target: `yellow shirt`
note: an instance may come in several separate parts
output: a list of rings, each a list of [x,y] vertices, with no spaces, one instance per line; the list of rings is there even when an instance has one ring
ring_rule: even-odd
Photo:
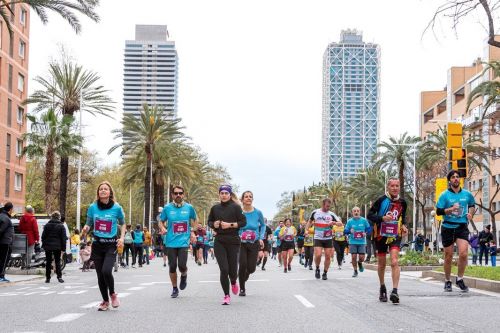
[[[151,246],[152,244],[152,237],[150,232],[148,231],[149,232],[145,232],[144,235],[145,239],[144,244],[146,246]]]
[[[310,246],[312,247],[314,243],[314,227],[310,227],[307,231],[306,229],[304,240],[304,246]]]
[[[71,238],[71,244],[74,245],[79,245],[81,243],[80,236],[76,234],[74,234]]]
[[[285,227],[281,228],[279,235],[282,240],[285,241],[293,241],[295,236],[296,236],[297,232],[296,228],[293,226],[289,226],[291,227]],[[285,239],[290,237],[291,235],[292,239]]]
[[[346,239],[344,233],[344,225],[340,226],[334,225],[332,229],[333,229],[333,232],[334,240],[341,241],[345,241]]]

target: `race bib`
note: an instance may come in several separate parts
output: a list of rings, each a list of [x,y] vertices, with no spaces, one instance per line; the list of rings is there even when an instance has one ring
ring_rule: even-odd
[[[94,225],[94,230],[103,233],[111,233],[112,227],[112,221],[108,220],[96,219]]]
[[[353,234],[353,238],[356,239],[364,239],[365,235],[365,233],[363,232],[354,232]]]
[[[199,243],[203,243],[204,239],[204,237],[202,236],[197,236],[197,242]]]
[[[174,222],[173,225],[173,230],[174,234],[179,234],[188,232],[187,223],[186,221],[182,221],[180,222]]]
[[[325,230],[323,233],[323,237],[327,238],[328,237],[332,237],[333,231],[331,230]]]
[[[284,240],[287,241],[293,241],[294,237],[293,235],[285,235]]]
[[[381,230],[380,234],[384,237],[395,238],[398,236],[398,223],[397,221],[394,221],[390,222],[382,222],[381,225]]]
[[[457,211],[453,211],[451,214],[451,216],[457,217],[461,217],[466,215],[466,208],[464,206],[460,206]]]
[[[335,235],[336,238],[339,238],[343,237],[343,233],[341,232],[336,232]]]
[[[241,235],[241,239],[244,241],[250,241],[252,242],[256,240],[256,235],[255,231],[249,230],[245,230]]]

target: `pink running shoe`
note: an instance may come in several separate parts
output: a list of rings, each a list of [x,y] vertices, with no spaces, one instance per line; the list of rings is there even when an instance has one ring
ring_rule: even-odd
[[[230,299],[231,301],[230,295],[225,295],[223,299],[222,305],[230,305]]]
[[[104,302],[101,302],[98,308],[98,311],[108,311],[109,309],[109,302],[108,302],[102,301]]]
[[[234,283],[236,284],[232,284],[231,287],[232,293],[235,295],[237,295],[239,291],[239,287],[238,283]]]
[[[111,304],[113,308],[116,308],[120,306],[120,302],[118,298],[118,295],[115,293],[111,295]]]

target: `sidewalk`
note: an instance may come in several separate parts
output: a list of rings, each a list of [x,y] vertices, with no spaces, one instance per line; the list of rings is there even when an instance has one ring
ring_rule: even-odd
[[[11,286],[11,285],[23,282],[40,280],[44,278],[44,276],[40,275],[13,275],[6,272],[5,278],[6,277],[11,282],[6,283],[4,282],[0,283],[0,288],[6,286]]]

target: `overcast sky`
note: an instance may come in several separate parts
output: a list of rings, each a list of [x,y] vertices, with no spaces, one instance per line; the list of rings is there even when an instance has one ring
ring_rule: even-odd
[[[275,205],[283,191],[295,189],[320,181],[321,161],[322,54],[330,42],[338,41],[342,29],[355,28],[363,32],[365,41],[379,44],[381,48],[381,139],[407,132],[418,136],[419,95],[421,90],[442,90],[446,84],[447,69],[452,66],[470,65],[482,53],[486,31],[472,17],[460,27],[456,36],[445,21],[437,30],[437,39],[431,34],[421,35],[440,0],[361,0],[357,1],[239,0],[163,0],[119,1],[103,0],[98,10],[102,20],[99,24],[83,19],[83,33],[77,36],[63,20],[51,14],[49,25],[43,26],[33,14],[30,39],[30,78],[46,73],[48,60],[58,56],[59,45],[64,45],[79,63],[101,75],[103,84],[117,103],[116,121],[85,117],[87,148],[98,152],[103,164],[119,162],[118,154],[108,156],[106,152],[113,143],[110,130],[118,127],[122,112],[123,54],[125,40],[134,39],[135,24],[166,24],[179,54],[179,115],[183,120],[187,133],[209,156],[210,160],[225,165],[241,190],[253,190],[255,198],[255,205],[271,218],[276,211]],[[30,92],[36,87],[31,80]]]

